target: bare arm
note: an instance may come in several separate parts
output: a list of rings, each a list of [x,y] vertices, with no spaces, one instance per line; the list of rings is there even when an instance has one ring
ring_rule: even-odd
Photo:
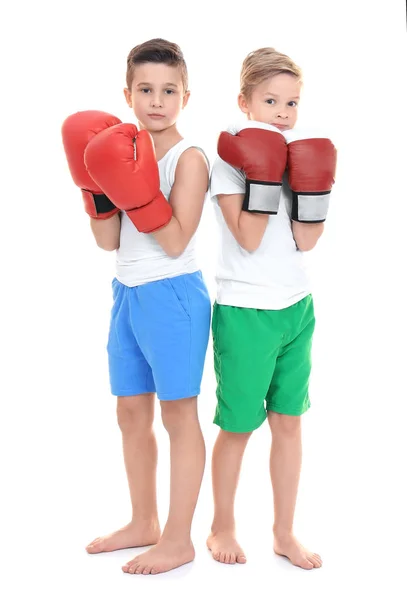
[[[298,249],[302,251],[309,251],[313,249],[316,245],[318,240],[321,236],[324,230],[324,223],[301,223],[296,221],[292,221],[292,228],[293,236],[297,245]]]
[[[109,219],[95,219],[91,218],[90,221],[91,229],[96,241],[97,245],[101,248],[107,251],[112,251],[119,248],[120,238],[121,217],[119,212]]]
[[[168,255],[175,258],[182,254],[196,231],[201,218],[209,177],[207,164],[202,152],[195,148],[190,148],[181,155],[177,165],[174,184],[171,191],[171,195],[169,200],[173,210],[172,220],[163,228],[153,233],[154,237]]]
[[[265,214],[259,214],[242,211],[242,206],[244,194],[217,194],[218,202],[227,225],[236,240],[242,248],[249,252],[254,252],[260,245],[269,220],[269,215]]]

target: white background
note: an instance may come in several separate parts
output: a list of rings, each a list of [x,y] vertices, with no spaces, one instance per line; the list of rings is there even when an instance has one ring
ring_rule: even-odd
[[[4,10],[1,21],[2,93],[1,259],[2,263],[1,358],[1,538],[3,598],[147,598],[234,597],[329,599],[379,597],[405,598],[406,477],[406,302],[401,290],[405,287],[407,254],[405,246],[406,202],[406,37],[405,6],[401,0],[337,2],[306,0],[255,2],[108,2],[19,2]],[[158,35],[179,43],[184,52],[190,72],[191,101],[180,121],[181,131],[202,143],[213,159],[218,132],[238,115],[236,107],[241,62],[250,50],[269,45],[290,55],[304,70],[305,84],[300,123],[327,127],[338,149],[337,181],[324,237],[309,257],[318,322],[315,336],[312,408],[304,419],[304,461],[295,529],[302,542],[324,557],[323,569],[304,572],[272,554],[272,499],[268,473],[269,432],[266,424],[253,436],[246,454],[237,503],[238,533],[249,560],[245,567],[215,564],[204,547],[212,516],[210,454],[218,429],[212,422],[215,405],[212,346],[208,350],[199,412],[208,451],[207,467],[192,534],[198,554],[194,563],[171,573],[155,577],[125,576],[119,567],[136,554],[134,550],[88,557],[83,547],[93,538],[124,525],[129,520],[129,504],[113,398],[109,393],[106,347],[115,257],[95,247],[80,195],[70,179],[59,137],[62,120],[75,110],[98,109],[113,113],[125,121],[134,118],[123,99],[127,53],[134,45]],[[208,201],[199,232],[199,258],[213,300],[217,241],[213,211]],[[160,515],[164,524],[168,503],[168,441],[157,414]]]

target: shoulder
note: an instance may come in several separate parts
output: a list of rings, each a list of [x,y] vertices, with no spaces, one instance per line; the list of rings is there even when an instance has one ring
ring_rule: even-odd
[[[182,139],[171,148],[158,163],[160,171],[161,185],[167,184],[170,190],[177,179],[184,178],[189,169],[195,173],[196,169],[201,170],[207,176],[209,168],[209,163],[207,163],[206,155],[200,147],[190,143],[188,140]]]
[[[183,139],[183,144],[180,144],[178,157],[175,174],[176,178],[182,175],[182,176],[195,177],[201,174],[208,178],[210,167],[209,161],[203,149],[199,146],[191,143]]]
[[[182,188],[186,190],[202,190],[206,192],[209,186],[209,166],[206,157],[196,148],[189,148],[183,152],[178,161],[175,172],[174,181],[174,185],[178,188]]]
[[[179,158],[177,166],[183,168],[190,168],[188,167],[197,168],[204,168],[207,172],[209,166],[207,157],[206,156],[201,148],[194,146],[189,146],[183,150]]]

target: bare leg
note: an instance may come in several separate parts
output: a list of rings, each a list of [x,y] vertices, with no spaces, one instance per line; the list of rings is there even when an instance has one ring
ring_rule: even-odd
[[[293,522],[300,475],[302,458],[301,427],[301,417],[278,414],[270,411],[267,415],[272,433],[272,445],[270,459],[270,470],[274,500],[274,551],[278,554],[285,556],[296,566],[306,569],[311,569],[322,565],[321,557],[303,547],[293,535]]]
[[[207,541],[207,545],[214,559],[220,562],[230,564],[246,562],[246,558],[242,549],[236,540],[235,531],[234,504],[244,451],[252,433],[233,433],[221,430],[214,447],[212,462],[212,476],[215,512],[210,536]]]
[[[122,433],[124,458],[132,505],[132,518],[130,523],[116,532],[97,538],[86,547],[89,553],[106,552],[131,547],[137,547],[154,544],[158,541],[160,534],[157,511],[156,490],[157,445],[153,431],[154,407],[154,393],[136,396],[118,397],[117,409],[118,423]]]
[[[205,465],[205,447],[197,412],[197,397],[171,401],[161,401],[163,423],[170,437],[171,461],[171,479],[169,515],[161,539],[155,547],[142,554],[137,556],[123,567],[124,572],[148,575],[161,573],[178,567],[193,560],[195,556],[195,552],[191,539],[191,526],[201,484]]]

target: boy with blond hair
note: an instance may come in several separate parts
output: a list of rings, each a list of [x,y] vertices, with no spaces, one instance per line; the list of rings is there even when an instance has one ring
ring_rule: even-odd
[[[301,416],[310,406],[308,387],[311,368],[311,345],[315,322],[312,294],[303,261],[303,252],[312,250],[323,232],[336,163],[336,151],[330,140],[323,136],[306,134],[295,129],[302,84],[301,70],[289,57],[271,48],[263,48],[249,54],[243,62],[238,105],[247,118],[245,125],[233,126],[219,136],[217,159],[213,167],[210,190],[221,232],[221,248],[217,274],[217,296],[213,313],[214,362],[217,381],[217,407],[214,421],[221,429],[213,450],[212,469],[215,512],[211,532],[207,544],[215,560],[225,563],[244,563],[247,559],[235,536],[234,502],[243,455],[251,433],[267,419],[272,433],[270,469],[274,500],[274,551],[288,557],[293,564],[306,569],[322,566],[321,556],[305,548],[293,535],[293,522],[301,465]]]

